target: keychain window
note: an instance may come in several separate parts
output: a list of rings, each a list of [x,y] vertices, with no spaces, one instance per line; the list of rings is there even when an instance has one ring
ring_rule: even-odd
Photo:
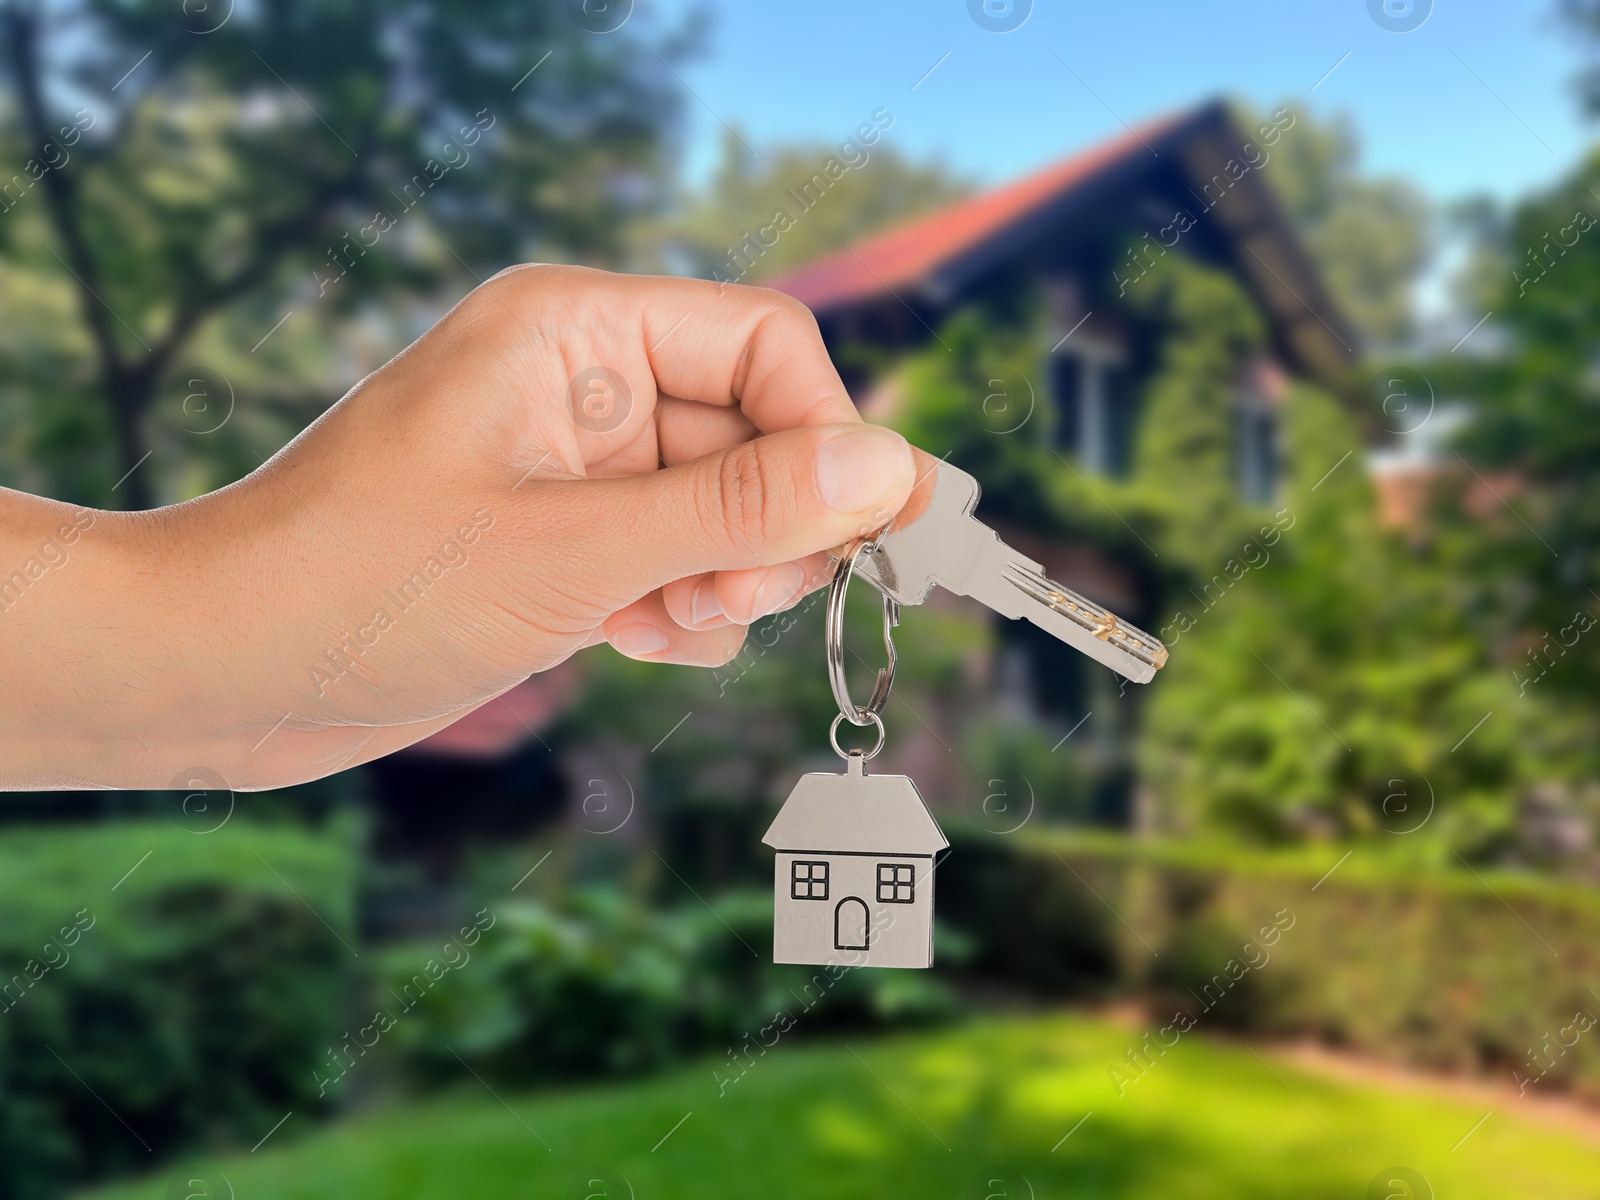
[[[910,865],[880,863],[877,867],[877,899],[879,903],[913,903],[913,877],[914,868]]]
[[[828,899],[829,864],[825,861],[811,861],[797,860],[791,863],[791,899],[807,899],[824,901]]]

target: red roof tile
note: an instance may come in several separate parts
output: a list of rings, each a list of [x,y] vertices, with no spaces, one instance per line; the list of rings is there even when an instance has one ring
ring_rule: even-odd
[[[947,263],[1118,162],[1134,155],[1149,155],[1147,143],[1194,114],[1187,112],[1154,120],[1119,137],[1064,160],[1024,178],[897,227],[771,280],[765,285],[790,294],[819,312],[916,284]]]

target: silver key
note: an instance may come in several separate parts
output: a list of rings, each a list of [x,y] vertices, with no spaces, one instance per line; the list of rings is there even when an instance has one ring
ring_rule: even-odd
[[[858,560],[857,572],[901,606],[923,603],[935,583],[959,595],[971,596],[1009,619],[1023,618],[1136,683],[1148,682],[1168,658],[1166,649],[1157,639],[1124,622],[1109,611],[1045,576],[1041,565],[1005,545],[995,532],[973,517],[981,490],[973,476],[943,462],[922,478],[904,508],[869,553]]]

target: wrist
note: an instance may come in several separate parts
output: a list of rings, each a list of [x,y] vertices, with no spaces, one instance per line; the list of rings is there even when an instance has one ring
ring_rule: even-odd
[[[209,501],[134,514],[94,510],[3,492],[0,505],[0,676],[20,683],[0,705],[0,788],[164,788],[187,767],[229,760],[244,732],[235,696],[247,690],[237,637],[230,637],[221,584],[233,573],[217,554]]]
[[[0,494],[0,675],[15,682],[0,708],[0,744],[4,750],[3,784],[8,787],[50,788],[113,785],[112,762],[127,731],[113,734],[104,727],[112,715],[95,703],[93,686],[83,677],[103,674],[104,656],[92,629],[98,622],[93,610],[108,588],[106,579],[121,516],[5,491]]]

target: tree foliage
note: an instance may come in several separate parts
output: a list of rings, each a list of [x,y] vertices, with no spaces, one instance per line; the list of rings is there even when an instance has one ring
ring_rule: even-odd
[[[879,109],[870,144],[858,133],[840,144],[815,143],[771,146],[757,154],[731,132],[723,139],[721,163],[704,189],[687,197],[681,211],[659,232],[691,273],[734,282],[756,282],[817,259],[896,222],[938,208],[966,195],[970,186],[937,163],[915,163],[882,138],[892,129],[894,114]]]
[[[1360,172],[1359,142],[1352,122],[1343,116],[1325,123],[1315,121],[1301,106],[1287,105],[1296,117],[1292,130],[1275,148],[1264,173],[1328,288],[1334,302],[1370,342],[1378,346],[1400,345],[1414,332],[1411,289],[1427,258],[1429,208],[1417,186],[1400,178],[1368,178]],[[1261,122],[1246,118],[1242,127],[1253,128]]]
[[[1488,297],[1494,315],[1480,336],[1495,351],[1460,363],[1450,356],[1425,368],[1435,391],[1467,402],[1471,419],[1458,440],[1460,455],[1443,477],[1437,521],[1439,553],[1471,586],[1462,600],[1523,700],[1551,702],[1571,718],[1593,720],[1600,705],[1600,630],[1593,630],[1600,604],[1600,372],[1596,352],[1600,323],[1600,155],[1594,155],[1557,186],[1516,206],[1506,219],[1504,240],[1487,256],[1504,264]]]
[[[984,508],[1040,533],[1085,541],[1141,579],[1156,613],[1148,625],[1168,643],[1172,659],[1149,689],[1137,752],[1144,780],[1155,798],[1155,829],[1273,843],[1332,837],[1380,839],[1437,858],[1451,850],[1484,858],[1510,849],[1518,805],[1532,790],[1578,778],[1583,760],[1581,728],[1536,698],[1520,698],[1470,617],[1467,585],[1443,563],[1379,526],[1373,487],[1364,467],[1356,415],[1342,402],[1307,384],[1294,385],[1282,403],[1284,477],[1279,494],[1266,506],[1245,501],[1236,485],[1234,419],[1239,363],[1264,344],[1265,324],[1240,284],[1227,274],[1172,254],[1159,262],[1139,296],[1140,316],[1158,330],[1159,359],[1145,385],[1133,469],[1127,479],[1087,478],[1053,450],[1047,413],[1019,426],[985,406],[1003,380],[1011,393],[1044,396],[1044,339],[1024,318],[969,309],[940,328],[940,342],[909,359],[899,378],[904,398],[897,423],[913,440],[977,473],[991,490]]]
[[[361,310],[366,297],[471,277],[474,264],[545,255],[603,261],[621,251],[620,219],[653,200],[676,92],[664,61],[683,49],[666,39],[658,52],[629,28],[601,35],[581,26],[558,0],[490,0],[468,6],[383,4],[378,0],[298,0],[294,3],[182,5],[146,0],[5,0],[0,15],[8,119],[0,133],[0,252],[19,283],[5,298],[27,332],[6,373],[45,410],[31,454],[110,428],[118,459],[70,463],[61,482],[74,498],[148,506],[156,470],[135,470],[152,444],[150,415],[165,393],[204,375],[213,409],[185,431],[204,431],[224,402],[213,393],[222,374],[237,405],[301,399],[288,424],[298,426],[337,353],[328,326]],[[206,458],[217,441],[178,439],[185,458]],[[248,360],[241,381],[217,364]],[[188,467],[182,458],[157,464],[175,476]],[[197,406],[186,391],[176,404],[186,416]],[[49,318],[28,303],[39,294]]]

